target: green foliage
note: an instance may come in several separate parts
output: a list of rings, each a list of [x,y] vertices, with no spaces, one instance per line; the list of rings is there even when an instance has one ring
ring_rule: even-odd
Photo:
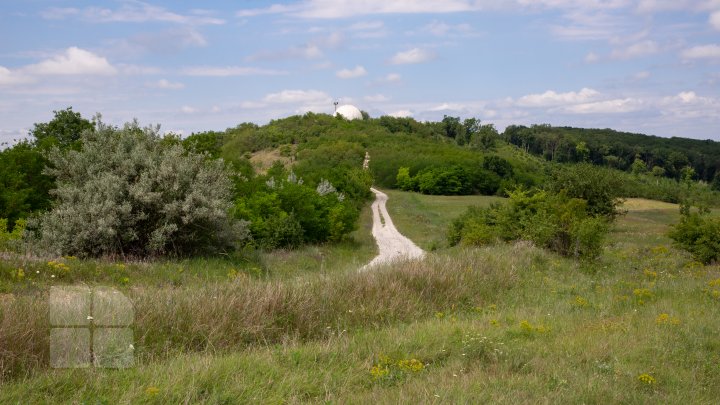
[[[674,242],[676,246],[691,253],[696,260],[706,264],[720,261],[720,218],[710,216],[705,209],[698,212],[691,212],[689,205],[681,205],[681,218],[680,222],[672,227],[668,235]]]
[[[477,148],[487,151],[493,149],[497,144],[500,139],[500,136],[493,124],[481,125],[479,120],[471,119],[466,119],[464,124],[469,137],[471,146]]]
[[[473,190],[471,182],[470,176],[464,168],[460,166],[452,166],[448,167],[436,167],[423,169],[414,177],[417,184],[418,191],[424,194],[439,195],[464,195],[471,194]]]
[[[720,171],[720,142],[709,140],[699,140],[675,137],[667,138],[615,131],[608,129],[588,129],[564,127],[552,127],[548,125],[534,125],[530,127],[511,125],[506,128],[502,138],[530,153],[558,162],[580,162],[587,161],[596,165],[604,165],[626,171],[631,171],[637,156],[646,163],[647,167],[659,167],[664,169],[664,176],[677,179],[681,179],[681,170],[688,165],[693,168],[698,179],[708,182]]]
[[[652,170],[651,171],[651,175],[655,177],[663,177],[665,174],[665,169],[659,166],[653,166]]]
[[[501,178],[494,172],[477,168],[472,172],[459,165],[433,167],[422,168],[415,176],[410,176],[409,167],[400,167],[396,177],[397,187],[406,191],[415,191],[431,195],[468,195],[477,192],[486,195],[492,195],[497,193],[501,185]]]
[[[639,155],[637,155],[631,166],[631,172],[634,174],[644,174],[648,171],[647,166],[644,161],[643,161]]]
[[[509,193],[509,201],[505,204],[494,204],[487,208],[474,207],[452,222],[448,232],[448,242],[452,245],[462,244],[469,245],[486,245],[501,241],[526,240],[532,241],[535,245],[546,248],[563,255],[586,259],[593,259],[601,253],[604,241],[609,229],[608,218],[592,215],[588,209],[587,201],[577,198],[569,197],[565,192],[553,193],[546,191],[524,191],[519,189]]]
[[[0,218],[0,251],[7,250],[17,250],[21,243],[24,234],[26,222],[22,219],[16,221],[14,228],[11,231],[8,227],[8,220],[5,218]]]
[[[54,193],[58,199],[53,209],[41,218],[39,231],[41,240],[52,253],[85,256],[118,255],[142,256],[168,254],[185,255],[229,248],[235,242],[245,237],[242,225],[228,220],[228,212],[230,207],[231,183],[221,161],[206,161],[202,155],[187,153],[175,138],[160,138],[157,128],[140,128],[136,122],[119,129],[99,123],[97,132],[85,132],[82,138],[83,145],[81,151],[54,149],[50,156],[51,167],[47,173],[56,177],[58,186]]]
[[[689,199],[695,201],[702,201],[709,206],[717,206],[720,202],[720,193],[712,189],[711,186],[703,182],[679,182],[673,179],[649,175],[631,175],[625,172],[615,171],[614,175],[623,183],[619,193],[624,197],[631,198],[642,198],[674,203],[679,203]],[[656,165],[655,169],[659,169]]]
[[[28,217],[31,213],[44,210],[50,207],[50,191],[54,186],[53,179],[43,173],[47,161],[41,149],[31,143],[24,141],[9,148],[0,151],[0,218],[6,218],[9,229],[13,229],[17,220]]]
[[[30,133],[39,144],[56,144],[62,147],[66,147],[76,145],[84,131],[91,131],[95,128],[92,122],[83,118],[80,113],[72,111],[72,106],[62,110],[54,111],[54,118],[50,121],[46,123],[36,123]]]
[[[327,180],[323,179],[314,187],[300,178],[293,172],[288,173],[282,166],[273,166],[266,176],[258,176],[251,180],[253,192],[238,196],[235,205],[235,217],[248,221],[255,246],[269,249],[287,247],[293,248],[305,243],[316,243],[330,241],[338,241],[354,230],[359,215],[358,202],[350,200]]]
[[[711,185],[712,190],[716,191],[720,191],[720,172],[718,172],[714,177],[712,182]]]
[[[416,183],[410,175],[409,168],[407,167],[399,167],[396,179],[396,186],[400,189],[406,191],[414,191],[417,187]]]
[[[215,158],[220,157],[222,147],[225,134],[213,131],[206,131],[208,132],[193,133],[182,141],[183,146],[188,150],[198,153],[207,153],[210,157]]]
[[[482,167],[487,170],[493,172],[499,176],[503,178],[511,177],[514,173],[513,166],[508,160],[498,156],[492,155],[487,155],[483,160]]]
[[[623,185],[622,181],[612,171],[584,163],[575,165],[567,165],[556,168],[547,188],[556,193],[564,193],[569,197],[582,199],[587,202],[587,210],[590,215],[612,218],[620,214],[619,206],[622,202],[621,198]]]

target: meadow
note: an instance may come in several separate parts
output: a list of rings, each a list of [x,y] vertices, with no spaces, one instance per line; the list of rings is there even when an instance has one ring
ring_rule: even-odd
[[[541,250],[526,242],[477,248],[444,247],[445,225],[468,206],[499,201],[496,197],[444,197],[389,191],[388,209],[398,229],[430,253],[425,261],[396,264],[361,273],[352,270],[375,255],[368,210],[362,211],[360,228],[344,243],[256,254],[251,258],[197,259],[180,262],[125,263],[64,258],[5,257],[1,266],[0,325],[0,403],[237,403],[242,402],[415,403],[715,403],[720,389],[720,319],[716,316],[720,302],[720,267],[697,264],[688,254],[674,249],[664,232],[679,219],[677,205],[636,199],[625,201],[626,215],[618,218],[602,256],[593,263],[582,263]],[[130,297],[135,307],[136,367],[120,370],[98,369],[53,370],[47,368],[46,294],[50,285],[82,282],[116,286]]]

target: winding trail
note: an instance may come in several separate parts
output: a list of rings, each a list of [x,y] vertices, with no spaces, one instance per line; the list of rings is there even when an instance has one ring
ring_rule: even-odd
[[[373,222],[372,233],[375,239],[379,249],[379,254],[369,263],[361,268],[360,271],[366,270],[375,266],[401,260],[424,258],[425,252],[397,230],[394,225],[386,207],[388,196],[384,193],[371,187],[371,191],[375,194],[376,198],[371,207],[373,214]]]

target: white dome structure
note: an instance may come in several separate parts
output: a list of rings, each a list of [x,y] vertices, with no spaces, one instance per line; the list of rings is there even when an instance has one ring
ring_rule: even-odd
[[[335,116],[339,115],[348,120],[353,120],[358,119],[362,120],[363,118],[361,111],[357,107],[347,104],[349,105],[344,105],[337,107],[335,112]]]

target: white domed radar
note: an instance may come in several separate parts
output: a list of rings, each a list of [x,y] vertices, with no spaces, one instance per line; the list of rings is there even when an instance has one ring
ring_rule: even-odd
[[[352,105],[343,105],[336,108],[335,115],[339,115],[348,120],[353,120],[358,119],[362,120],[363,118],[361,111],[356,107]]]

